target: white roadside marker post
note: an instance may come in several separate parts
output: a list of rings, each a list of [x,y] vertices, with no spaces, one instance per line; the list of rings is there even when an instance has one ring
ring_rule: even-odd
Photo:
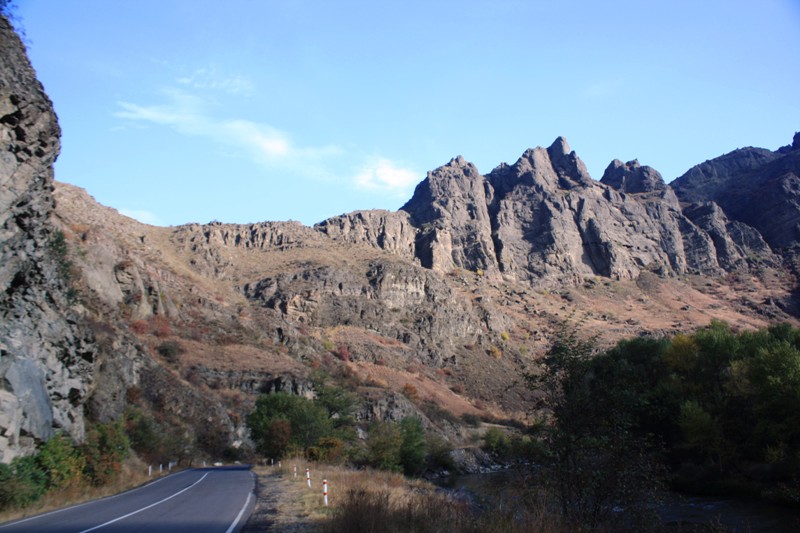
[[[311,477],[310,470],[308,467],[306,470],[306,475],[308,487],[311,488]]]
[[[323,480],[323,487],[324,505],[328,507],[328,484],[327,480]]]
[[[297,465],[294,465],[294,478],[298,477],[297,476]]]

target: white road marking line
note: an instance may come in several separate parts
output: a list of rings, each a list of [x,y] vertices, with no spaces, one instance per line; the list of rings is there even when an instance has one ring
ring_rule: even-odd
[[[226,531],[225,533],[232,533],[243,515],[250,502],[253,495],[252,492],[250,492],[244,505],[241,509],[234,521]]]
[[[79,533],[87,533],[101,528],[124,519],[156,506],[173,498],[192,488],[201,482],[209,474],[206,473],[197,481],[191,485],[159,501],[137,510],[99,525],[82,531]]]

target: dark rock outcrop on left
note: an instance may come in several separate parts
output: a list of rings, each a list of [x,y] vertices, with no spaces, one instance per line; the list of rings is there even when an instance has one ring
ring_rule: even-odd
[[[60,150],[60,131],[55,113],[26,56],[25,48],[7,20],[0,16],[0,171],[0,460],[5,462],[18,455],[32,453],[37,443],[46,440],[59,429],[80,440],[84,432],[83,405],[93,381],[94,348],[91,334],[79,326],[77,316],[70,310],[67,282],[70,274],[63,235],[56,231],[50,219],[54,207],[52,166]]]

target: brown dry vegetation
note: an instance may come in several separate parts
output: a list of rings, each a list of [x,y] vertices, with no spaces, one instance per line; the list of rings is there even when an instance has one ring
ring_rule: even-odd
[[[256,468],[258,491],[256,507],[244,531],[248,533],[257,531],[357,533],[367,531],[401,533],[469,533],[518,532],[561,533],[573,530],[547,511],[545,503],[535,498],[530,498],[531,506],[518,502],[512,507],[496,506],[479,513],[469,503],[457,499],[425,481],[406,478],[399,474],[372,470],[353,470],[338,466],[310,463],[298,459],[283,461],[282,466]],[[322,492],[322,479],[328,481],[329,506],[325,507]],[[312,486],[308,487],[305,477],[306,467],[311,468]],[[293,465],[297,465],[297,477],[294,477]]]

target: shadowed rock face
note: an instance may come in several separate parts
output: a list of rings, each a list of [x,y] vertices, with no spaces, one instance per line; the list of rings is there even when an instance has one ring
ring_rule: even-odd
[[[50,219],[54,207],[52,165],[60,150],[60,130],[52,106],[27,59],[24,47],[7,21],[0,16],[0,182],[0,459],[7,461],[17,455],[32,452],[37,441],[46,440],[59,428],[80,439],[84,432],[83,403],[92,382],[93,350],[90,337],[77,326],[68,306],[65,279],[68,270]]]
[[[630,193],[644,193],[666,189],[667,187],[660,173],[654,169],[648,166],[641,166],[637,160],[632,161],[625,163],[615,159],[606,169],[600,182],[609,186],[621,192]]]
[[[755,228],[772,248],[777,249],[792,247],[800,238],[800,137],[796,133],[792,144],[773,152],[759,148],[742,148],[695,166],[673,182],[672,186],[683,203],[710,201],[717,203],[729,218],[746,224]]]

